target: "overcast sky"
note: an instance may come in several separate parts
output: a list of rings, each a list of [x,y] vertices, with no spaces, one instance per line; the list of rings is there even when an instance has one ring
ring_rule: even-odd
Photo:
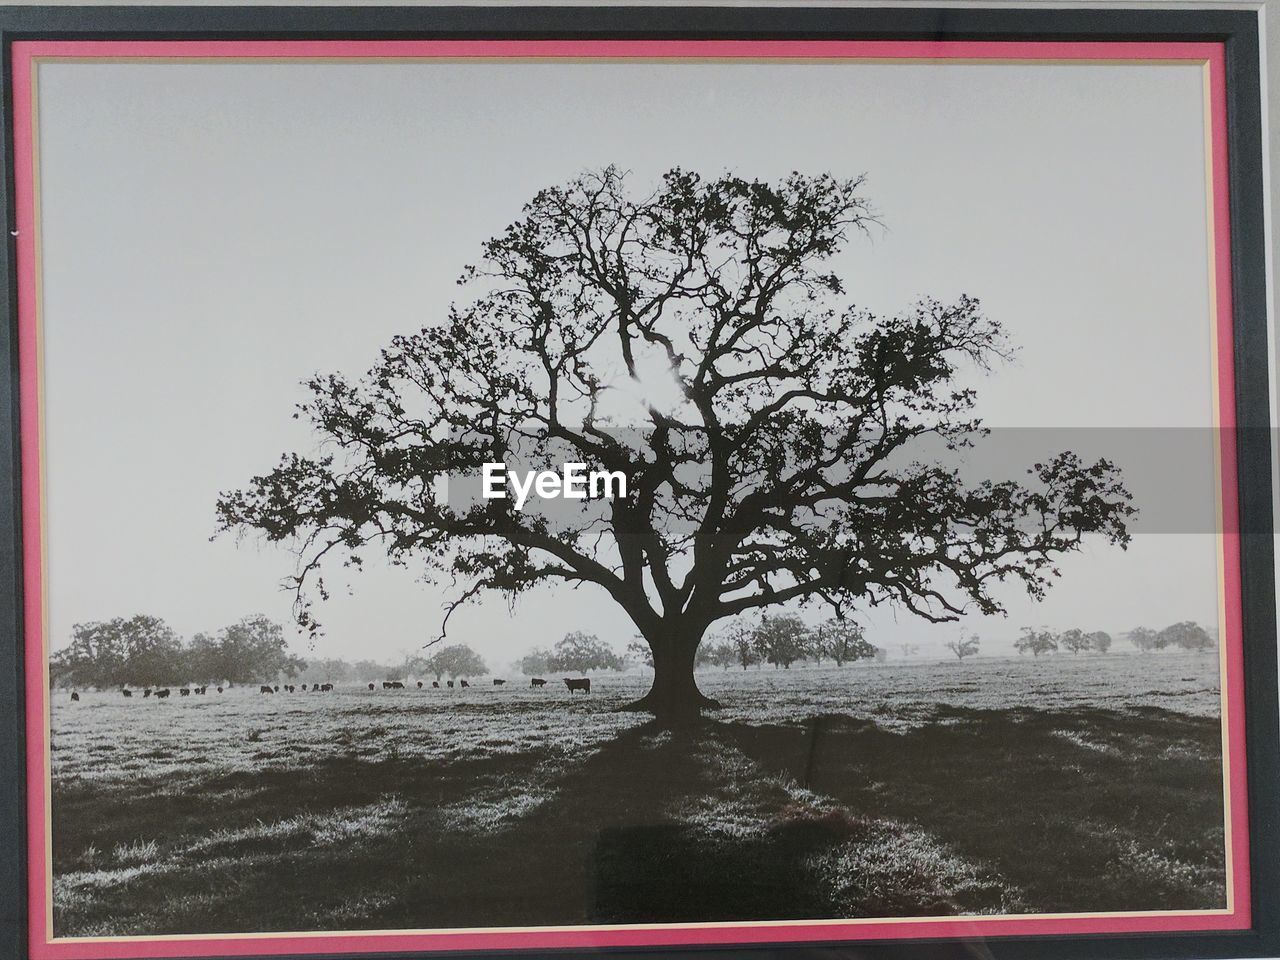
[[[840,261],[853,301],[889,313],[923,296],[977,295],[1021,350],[981,383],[980,410],[990,425],[1029,427],[1205,427],[1212,424],[1201,73],[1197,66],[850,64],[497,63],[375,64],[43,64],[39,73],[50,615],[53,645],[66,643],[73,622],[144,612],[160,615],[186,636],[258,611],[288,622],[289,598],[277,586],[294,565],[287,551],[224,538],[212,542],[215,497],[314,441],[291,416],[303,379],[318,371],[363,372],[392,334],[415,330],[443,315],[459,272],[537,189],[613,162],[643,185],[671,166],[771,178],[793,171],[867,177],[866,191],[885,223]],[[971,623],[997,653],[1027,624],[1112,630],[1191,619],[1216,623],[1215,538],[1141,533],[1127,553],[1096,546],[1062,563],[1063,579],[1040,606],[1008,593],[1009,618]],[[349,657],[392,657],[435,636],[445,593],[375,564],[318,612],[329,629],[313,653]],[[499,664],[581,628],[623,645],[634,631],[612,602],[584,587],[567,600],[549,589],[526,596],[511,615],[499,597],[455,615],[450,631]],[[939,645],[957,631],[879,612],[867,618],[873,643]],[[1208,455],[1187,464],[1187,474],[1209,477]]]

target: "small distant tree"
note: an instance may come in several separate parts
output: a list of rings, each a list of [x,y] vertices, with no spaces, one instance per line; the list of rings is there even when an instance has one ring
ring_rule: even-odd
[[[719,639],[703,645],[706,652],[706,661],[709,665],[718,666],[725,670],[738,664],[739,657],[737,648],[728,639]]]
[[[762,658],[776,667],[790,669],[791,664],[812,653],[811,636],[808,626],[794,613],[773,616],[764,615],[755,630],[755,645]]]
[[[899,645],[904,659],[912,657],[919,651],[919,647],[917,644],[907,643],[903,643]]]
[[[445,674],[451,678],[482,675],[488,672],[487,665],[481,656],[464,643],[442,647],[424,661],[424,670],[435,676],[437,683]]]
[[[533,648],[519,660],[518,665],[521,672],[527,676],[534,676],[546,673],[552,672],[550,665],[552,657],[551,651],[544,648]]]
[[[756,643],[755,626],[743,618],[734,618],[722,629],[719,635],[722,642],[733,649],[733,661],[745,671],[750,666],[760,662],[760,654]]]
[[[872,657],[876,654],[877,649],[865,639],[864,627],[854,621],[842,618],[830,618],[822,623],[813,633],[812,638],[813,651],[819,659],[824,658],[832,659],[838,667],[843,667],[844,663]]]
[[[1058,648],[1058,637],[1047,629],[1036,630],[1029,627],[1024,627],[1019,638],[1013,643],[1020,655],[1030,652],[1033,656],[1037,657],[1045,653],[1055,652]]]
[[[614,650],[595,635],[579,631],[568,632],[555,646],[549,666],[551,670],[584,673],[594,670],[617,670],[622,668],[622,659]]]
[[[1160,649],[1163,645],[1156,631],[1145,627],[1136,627],[1126,634],[1127,639],[1140,653],[1146,653],[1156,649]]]
[[[1171,646],[1200,653],[1213,649],[1215,645],[1213,639],[1203,627],[1193,621],[1183,621],[1169,626],[1160,631],[1157,637],[1158,644],[1161,648]]]
[[[975,634],[970,634],[967,638],[963,635],[947,642],[945,646],[961,661],[967,657],[975,655],[979,652],[980,638]]]
[[[297,679],[301,682],[311,683],[348,681],[379,674],[376,669],[358,669],[356,665],[339,658],[309,658],[306,667],[298,674]],[[425,669],[419,667],[417,672],[426,673]]]
[[[629,642],[626,651],[627,657],[649,668],[653,668],[653,658],[651,646],[641,637],[637,637]],[[703,652],[700,648],[699,655]]]
[[[1104,655],[1108,652],[1112,645],[1112,638],[1108,633],[1101,631],[1097,631],[1087,635],[1090,648],[1100,654]]]
[[[705,642],[699,646],[695,654],[695,668],[720,665],[717,659],[717,655],[714,649],[714,643],[710,642]]]
[[[1092,647],[1090,637],[1082,629],[1073,628],[1065,631],[1058,636],[1058,641],[1062,648],[1076,656]]]

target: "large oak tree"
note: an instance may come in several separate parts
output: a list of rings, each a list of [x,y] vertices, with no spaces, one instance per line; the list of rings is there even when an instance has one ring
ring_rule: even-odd
[[[851,306],[835,262],[851,238],[874,220],[860,181],[794,174],[774,183],[672,170],[645,192],[633,191],[621,171],[611,167],[539,192],[461,277],[466,296],[419,332],[394,338],[365,377],[316,376],[301,412],[324,442],[316,454],[288,454],[274,470],[218,501],[222,529],[252,528],[296,548],[299,622],[316,629],[309,596],[324,596],[323,573],[332,556],[357,565],[368,548],[461,585],[452,607],[486,590],[517,594],[538,584],[586,585],[603,590],[627,613],[654,653],[653,689],[637,706],[674,720],[709,706],[694,680],[694,654],[712,623],[784,604],[821,603],[840,615],[852,605],[892,604],[935,622],[1003,610],[993,585],[1009,580],[1039,598],[1055,575],[1055,560],[1093,533],[1123,546],[1130,499],[1112,465],[1063,453],[1029,469],[1027,481],[963,482],[955,467],[906,455],[924,438],[963,448],[980,428],[964,377],[1010,352],[1003,330],[968,296],[947,304],[927,299],[889,317]],[[568,459],[626,473],[629,494],[613,501],[577,501],[555,514],[498,500],[438,496],[439,478],[478,477],[486,461],[555,465]]]

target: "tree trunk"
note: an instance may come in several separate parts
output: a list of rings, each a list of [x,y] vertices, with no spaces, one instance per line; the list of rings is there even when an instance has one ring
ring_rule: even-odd
[[[718,702],[703,695],[698,688],[694,674],[695,655],[700,637],[669,636],[658,640],[650,640],[654,663],[654,677],[651,689],[643,698],[620,708],[627,711],[650,712],[662,723],[683,722],[699,718],[703,709],[720,707]]]

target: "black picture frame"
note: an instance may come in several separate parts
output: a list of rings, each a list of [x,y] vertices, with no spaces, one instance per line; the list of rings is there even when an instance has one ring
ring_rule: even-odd
[[[1280,707],[1278,703],[1271,466],[1273,425],[1270,398],[1259,23],[1257,11],[1226,9],[1140,9],[689,7],[49,7],[0,7],[0,76],[10,77],[13,42],[38,39],[669,39],[1188,40],[1222,42],[1226,49],[1231,231],[1245,652],[1245,693],[1253,928],[1242,932],[1060,937],[1011,937],[977,943],[965,940],[691,949],[630,948],[614,951],[711,958],[750,951],[778,956],[900,958],[904,960],[985,955],[1004,960],[1063,960],[1084,955],[1100,958],[1234,958],[1280,956]],[[5,82],[3,105],[5,183],[1,203],[10,241],[0,265],[5,315],[0,334],[5,384],[0,393],[0,740],[0,957],[27,957],[22,525],[20,473],[13,115],[12,89]]]

